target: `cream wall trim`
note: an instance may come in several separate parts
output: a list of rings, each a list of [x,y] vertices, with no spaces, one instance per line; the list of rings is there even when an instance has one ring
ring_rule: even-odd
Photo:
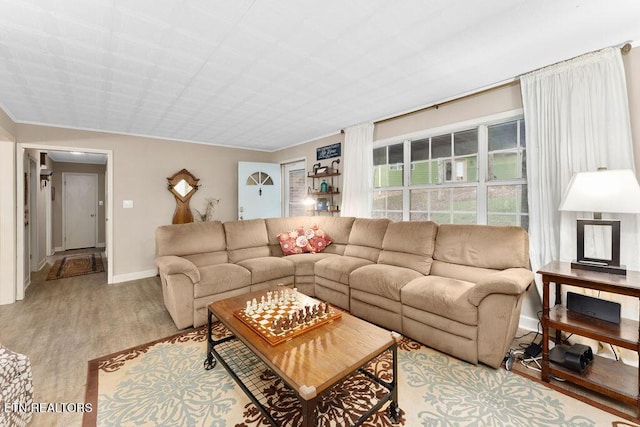
[[[427,129],[374,141],[374,146],[381,146],[393,143],[400,142],[407,140],[420,139],[453,132],[465,128],[469,128],[477,126],[481,124],[491,124],[500,122],[512,118],[523,115],[523,108],[516,109],[473,119],[454,123],[429,129]]]
[[[108,283],[112,284],[126,282],[130,281],[135,280],[154,277],[158,275],[157,269],[152,269],[154,270],[149,270],[136,272],[117,275],[113,277],[113,281]]]
[[[106,246],[107,258],[109,261],[107,264],[107,283],[114,283],[113,278],[113,196],[113,151],[109,150],[81,147],[60,146],[30,143],[18,143],[16,150],[16,177],[19,178],[23,175],[24,170],[23,163],[25,149],[49,150],[62,151],[81,151],[89,153],[97,153],[107,155],[106,176],[105,180],[107,188],[106,193],[107,205],[105,210]],[[24,234],[24,227],[22,223],[22,213],[23,205],[19,203],[16,211],[18,216],[15,221],[17,230],[16,237],[16,283],[24,283],[24,272],[22,268],[24,260],[24,246],[23,242]],[[24,184],[22,179],[17,179],[16,185],[17,191],[16,195],[21,201],[24,196]],[[24,288],[19,286],[16,293],[16,299],[22,299],[24,296]],[[63,248],[54,248],[60,250]]]
[[[16,239],[15,226],[16,222],[15,215],[16,196],[15,185],[15,143],[12,141],[0,141],[0,170],[3,171],[0,175],[0,304],[9,304],[15,302],[16,298],[16,256]]]

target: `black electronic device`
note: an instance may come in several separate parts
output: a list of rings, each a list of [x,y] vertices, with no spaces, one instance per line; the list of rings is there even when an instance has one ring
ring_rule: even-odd
[[[563,366],[568,369],[582,373],[586,368],[590,366],[593,361],[593,353],[591,347],[581,344],[573,344],[572,346],[564,345],[557,345],[550,351],[549,356],[550,361]]]
[[[618,324],[620,323],[621,305],[618,303],[588,296],[571,292],[567,292],[567,310]]]

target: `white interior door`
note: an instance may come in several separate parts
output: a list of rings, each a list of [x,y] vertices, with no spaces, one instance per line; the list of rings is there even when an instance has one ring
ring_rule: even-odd
[[[238,162],[238,219],[246,219],[277,217],[281,217],[281,178],[280,165],[273,163],[243,162]]]
[[[97,239],[97,210],[98,188],[98,174],[63,173],[63,195],[64,199],[63,208],[64,242],[65,250],[81,248],[95,247]]]

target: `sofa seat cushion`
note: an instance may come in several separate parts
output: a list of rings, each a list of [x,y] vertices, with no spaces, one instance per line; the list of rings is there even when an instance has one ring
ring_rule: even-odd
[[[478,311],[476,307],[468,301],[469,290],[476,286],[472,283],[460,280],[437,276],[425,276],[411,281],[402,288],[401,297],[402,304],[468,325],[476,326],[478,323]]]
[[[400,293],[402,288],[409,282],[424,275],[412,269],[402,267],[379,264],[365,266],[357,269],[350,274],[350,287],[367,293],[377,295],[395,301],[400,301]]]
[[[305,253],[301,254],[296,254],[287,256],[286,259],[294,263],[295,267],[295,276],[312,276],[316,273],[314,273],[315,264],[319,261],[331,257],[337,257],[340,255],[328,253]]]
[[[238,265],[245,268],[251,272],[251,284],[256,284],[287,277],[294,276],[295,271],[295,267],[294,263],[286,258],[269,257],[263,257],[248,259],[239,262]]]
[[[251,283],[251,272],[248,270],[238,265],[226,263],[200,267],[200,282],[195,284],[194,289],[194,297],[197,298],[221,293],[249,286]]]
[[[343,256],[326,258],[317,262],[315,265],[315,275],[329,280],[347,285],[350,283],[349,280],[350,274],[355,270],[366,265],[373,265],[372,261],[362,258],[348,256]]]

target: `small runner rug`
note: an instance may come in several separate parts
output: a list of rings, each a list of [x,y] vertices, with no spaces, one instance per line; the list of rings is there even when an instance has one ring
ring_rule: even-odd
[[[46,280],[56,280],[76,276],[89,274],[103,272],[104,268],[101,256],[98,254],[88,254],[84,255],[66,256],[56,261],[49,272]]]
[[[203,368],[206,352],[206,328],[203,327],[97,359],[89,361],[86,401],[92,403],[94,411],[84,414],[83,425],[88,426],[216,426],[253,427],[270,425],[218,362],[209,372]],[[399,345],[398,358],[400,426],[626,426],[628,422],[616,416],[560,393],[544,385],[503,369],[493,369],[482,365],[474,366],[404,338]],[[354,422],[376,398],[381,389],[362,374],[356,374],[332,390],[319,405],[319,426],[345,426]],[[300,425],[300,409],[295,396],[260,361],[256,362],[249,353],[245,369],[256,370],[262,382],[262,393],[272,414],[281,426]],[[386,379],[391,378],[390,353],[375,360],[366,368]],[[370,427],[392,425],[384,409],[369,418],[364,425]],[[214,331],[218,337],[228,333],[218,322]]]

